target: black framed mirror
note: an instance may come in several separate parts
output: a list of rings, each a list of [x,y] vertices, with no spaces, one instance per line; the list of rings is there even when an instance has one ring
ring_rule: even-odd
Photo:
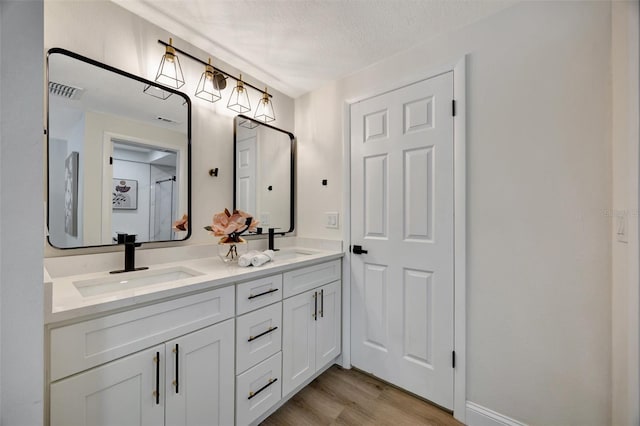
[[[178,241],[188,239],[192,231],[179,232],[172,229],[172,222],[191,212],[191,102],[187,95],[62,48],[51,48],[47,55],[47,192],[48,243],[60,249],[116,245],[118,233],[135,234],[138,243]]]
[[[289,233],[294,231],[294,200],[296,139],[292,133],[239,114],[234,121],[234,208],[248,212],[260,221],[260,227],[266,231],[267,228],[276,228],[276,233]]]

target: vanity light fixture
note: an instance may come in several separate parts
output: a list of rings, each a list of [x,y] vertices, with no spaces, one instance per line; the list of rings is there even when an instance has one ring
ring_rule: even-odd
[[[275,120],[275,116],[272,99],[272,95],[268,93],[266,87],[264,91],[253,85],[242,80],[242,75],[236,77],[212,65],[210,58],[208,63],[172,45],[171,37],[168,43],[158,39],[159,44],[165,45],[165,53],[162,58],[156,78],[158,82],[171,87],[180,88],[185,82],[176,52],[204,65],[205,70],[201,77],[194,96],[214,103],[222,97],[221,92],[226,86],[226,79],[230,78],[238,82],[232,91],[227,107],[232,110],[241,114],[251,110],[247,87],[251,88],[260,93],[261,97],[254,117],[266,123]],[[146,87],[145,93],[164,99],[156,94],[152,94],[150,88]]]
[[[223,76],[219,73],[217,73],[211,64],[211,58],[209,58],[208,65],[205,66],[205,70],[201,77],[196,90],[195,96],[207,101],[213,103],[221,99],[220,88],[220,80],[225,81]]]
[[[239,126],[249,129],[253,129],[259,126],[259,123],[256,122],[249,119],[245,119],[239,122]]]
[[[169,44],[165,46],[165,53],[162,58],[156,76],[155,81],[173,88],[178,89],[185,84],[184,78],[179,59],[176,55],[176,51],[172,45],[172,38],[169,39]]]
[[[149,84],[144,86],[143,93],[164,100],[168,99],[173,93],[156,86],[153,86]]]
[[[269,96],[267,92],[267,88],[264,89],[263,95],[261,99],[258,104],[254,118],[263,121],[267,123],[275,120],[275,115],[272,103]]]
[[[227,105],[228,108],[241,114],[251,110],[248,94],[245,88],[242,79],[241,73],[236,86],[233,90],[231,96]]]

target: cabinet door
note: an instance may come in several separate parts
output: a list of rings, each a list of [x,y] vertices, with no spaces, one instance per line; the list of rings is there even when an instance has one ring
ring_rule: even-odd
[[[229,425],[234,423],[234,319],[208,327],[173,340],[166,343],[166,426]]]
[[[51,426],[76,426],[80,425],[93,426],[138,426],[142,425],[155,426],[164,424],[164,344],[120,359],[69,378],[51,384],[50,394],[51,408]],[[157,389],[161,394],[155,396]]]
[[[283,361],[283,396],[287,395],[315,373],[316,334],[315,303],[316,291],[309,291],[283,301],[283,347],[282,351]]]
[[[321,287],[318,291],[318,318],[316,326],[316,340],[317,344],[316,357],[316,371],[323,367],[341,353],[341,283],[338,281]]]

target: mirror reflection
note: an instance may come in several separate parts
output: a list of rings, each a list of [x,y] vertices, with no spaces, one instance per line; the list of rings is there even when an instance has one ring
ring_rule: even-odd
[[[235,118],[235,179],[234,184],[235,208],[251,213],[260,221],[260,225],[266,232],[266,228],[276,228],[278,232],[292,232],[294,228],[294,213],[293,209],[295,141],[294,135],[288,132],[241,115]]]
[[[135,234],[139,243],[188,239],[189,232],[173,232],[171,223],[189,211],[190,102],[184,94],[159,87],[152,83],[62,49],[51,49],[48,56],[48,224],[50,244],[61,249],[116,244],[118,233]]]

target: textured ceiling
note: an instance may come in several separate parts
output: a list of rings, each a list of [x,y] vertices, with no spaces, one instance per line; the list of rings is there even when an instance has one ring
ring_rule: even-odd
[[[328,81],[342,77],[438,35],[474,22],[513,4],[515,0],[155,0],[112,0],[125,8],[278,90],[294,98],[318,87]]]

